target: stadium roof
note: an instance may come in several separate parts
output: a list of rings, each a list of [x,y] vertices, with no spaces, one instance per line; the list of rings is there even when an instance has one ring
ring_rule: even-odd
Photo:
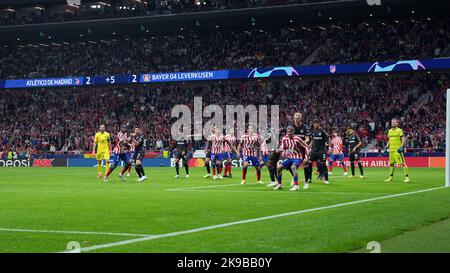
[[[444,15],[449,16],[450,6],[450,1],[442,0],[431,1],[413,0],[382,0],[382,6],[370,6],[363,0],[343,0],[334,2],[290,5],[282,6],[213,11],[193,13],[145,16],[121,18],[87,20],[50,23],[43,23],[9,26],[0,26],[0,34],[4,43],[31,41],[68,40],[80,39],[80,37],[95,39],[110,37],[114,35],[124,35],[131,36],[135,35],[156,34],[171,32],[195,30],[212,30],[218,28],[235,28],[273,26],[291,24],[296,27],[305,24],[327,22],[334,20],[342,21],[410,15],[414,13],[418,15]],[[36,2],[32,0],[15,0],[13,2]]]

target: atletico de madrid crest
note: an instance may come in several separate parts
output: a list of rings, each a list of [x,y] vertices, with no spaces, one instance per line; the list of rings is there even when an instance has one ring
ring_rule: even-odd
[[[330,65],[329,69],[332,74],[334,74],[336,71],[336,65]]]

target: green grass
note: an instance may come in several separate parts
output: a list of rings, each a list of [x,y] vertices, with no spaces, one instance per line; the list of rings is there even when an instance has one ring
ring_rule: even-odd
[[[437,222],[415,230],[406,232],[398,236],[380,242],[380,251],[384,253],[415,253],[419,252],[450,253],[450,218],[445,220]],[[359,252],[366,252],[369,250],[363,249],[356,251]]]
[[[383,182],[388,173],[387,169],[366,169],[366,180],[343,178],[341,169],[336,169],[329,186],[316,179],[308,191],[288,192],[290,175],[285,174],[285,190],[274,193],[271,188],[253,183],[240,185],[240,169],[234,169],[234,178],[220,181],[202,178],[204,168],[191,168],[191,177],[175,179],[173,168],[147,168],[149,180],[144,183],[134,182],[135,176],[122,183],[114,174],[107,185],[96,177],[96,170],[92,168],[2,168],[0,182],[0,252],[54,252],[65,251],[68,241],[78,241],[82,247],[87,247],[143,237],[96,234],[69,234],[15,231],[8,231],[4,229],[22,229],[33,230],[107,232],[156,235],[182,231],[231,222],[332,205],[400,193],[415,191],[444,186],[444,169],[411,169],[412,183],[402,183],[402,171],[398,171],[393,183]],[[450,217],[450,189],[438,189],[431,191],[293,215],[279,218],[236,225],[98,249],[92,252],[351,252],[365,247],[369,241],[389,242],[386,240]],[[427,232],[418,233],[423,242],[412,251],[429,252],[442,250],[432,238],[427,245]],[[263,170],[263,180],[268,181],[267,169]],[[254,181],[253,169],[247,181]],[[414,241],[414,235],[405,240]]]

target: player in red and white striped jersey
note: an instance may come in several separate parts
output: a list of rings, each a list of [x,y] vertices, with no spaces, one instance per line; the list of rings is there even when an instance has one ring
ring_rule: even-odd
[[[211,129],[211,134],[208,141],[208,150],[210,151],[211,155],[211,163],[213,174],[213,179],[223,179],[221,172],[222,172],[223,162],[225,158],[224,157],[224,145],[225,139],[223,134],[214,126],[212,126]],[[216,176],[216,172],[217,170],[217,174]]]
[[[344,157],[343,148],[343,143],[342,139],[339,135],[338,130],[337,128],[333,128],[330,149],[331,153],[330,157],[329,166],[330,168],[329,175],[332,175],[333,162],[337,160],[337,166],[339,166],[339,162],[340,163],[344,170],[344,175],[347,175],[347,170],[344,160],[343,162]]]
[[[294,135],[294,128],[290,125],[286,130],[286,135],[282,139],[278,151],[281,152],[281,160],[277,166],[277,175],[278,185],[273,189],[276,190],[282,189],[282,170],[284,169],[291,170],[292,174],[294,178],[294,186],[289,190],[294,191],[299,190],[298,181],[298,169],[303,162],[303,160],[308,154],[309,146],[298,136]],[[304,182],[307,183],[307,181]]]
[[[235,128],[231,127],[228,129],[228,133],[223,137],[225,138],[224,145],[224,150],[226,161],[225,166],[224,177],[228,177],[231,178],[232,176],[232,163],[231,165],[232,157],[232,153],[236,151],[236,142],[237,142],[236,138],[234,134],[234,129]]]
[[[250,161],[256,170],[257,183],[262,183],[261,178],[261,173],[259,164],[262,159],[262,148],[265,144],[263,137],[255,132],[255,126],[250,124],[247,127],[247,133],[241,136],[240,142],[237,149],[243,159],[242,180],[241,184],[246,184],[247,169]]]
[[[113,164],[112,166],[105,176],[104,179],[105,183],[108,180],[109,176],[114,170],[117,166],[119,162],[120,161],[122,161],[126,164],[119,175],[119,176],[123,182],[125,180],[123,175],[128,169],[131,165],[131,164],[128,157],[127,152],[129,148],[129,139],[126,131],[126,127],[122,126],[121,130],[118,133],[116,137],[115,145],[113,151]]]

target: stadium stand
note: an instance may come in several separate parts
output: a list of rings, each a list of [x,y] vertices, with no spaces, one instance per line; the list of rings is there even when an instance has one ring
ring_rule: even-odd
[[[281,79],[269,81],[232,81],[209,83],[164,84],[158,85],[135,85],[37,90],[0,90],[0,127],[1,151],[13,148],[20,154],[28,152],[34,154],[49,153],[51,148],[60,153],[71,151],[90,151],[92,143],[92,134],[100,123],[106,123],[108,131],[117,132],[121,124],[142,127],[149,140],[148,149],[156,149],[156,143],[162,141],[165,148],[169,145],[170,129],[167,125],[173,104],[185,104],[193,108],[193,96],[201,96],[205,104],[217,104],[223,107],[227,104],[258,104],[280,105],[280,126],[287,126],[292,120],[294,111],[299,111],[305,114],[305,122],[309,123],[316,117],[324,121],[325,129],[329,130],[334,126],[338,126],[343,134],[347,126],[354,126],[366,143],[376,142],[378,133],[386,134],[390,118],[399,116],[403,127],[409,138],[408,148],[425,148],[436,151],[444,148],[444,128],[445,124],[444,87],[449,84],[446,74],[432,74],[401,74],[388,76],[366,77],[351,77],[345,76],[311,79]],[[202,144],[198,142],[195,147],[199,148]],[[428,90],[424,99],[424,90]]]
[[[9,45],[0,48],[0,78],[7,79],[77,75],[100,75],[148,72],[191,71],[206,69],[234,69],[294,65],[302,64],[316,51],[310,63],[342,63],[413,59],[425,59],[443,56],[444,49],[450,44],[450,18],[427,18],[375,20],[368,22],[344,23],[332,23],[318,26],[257,29],[223,30],[156,35],[136,38],[130,37],[116,37],[105,40],[81,40],[73,42],[32,43]],[[391,39],[394,34],[399,38]]]

